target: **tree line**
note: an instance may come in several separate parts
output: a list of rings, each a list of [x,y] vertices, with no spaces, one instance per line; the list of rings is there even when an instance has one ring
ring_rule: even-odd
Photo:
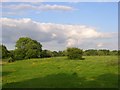
[[[120,54],[119,50],[112,50],[112,51],[105,49],[96,50],[94,49],[84,50],[84,51],[81,49],[73,47],[69,48],[65,49],[67,50],[59,51],[54,51],[46,50],[42,50],[42,44],[37,41],[32,39],[28,37],[22,37],[18,39],[15,46],[15,50],[8,50],[5,45],[0,45],[0,50],[3,50],[1,51],[0,52],[0,56],[1,56],[0,58],[6,59],[4,58],[9,58],[9,61],[20,60],[24,59],[37,58],[42,58],[55,57],[64,56],[68,56],[69,59],[73,59],[77,58],[78,59],[82,59],[82,55],[87,56],[97,56],[116,55]]]

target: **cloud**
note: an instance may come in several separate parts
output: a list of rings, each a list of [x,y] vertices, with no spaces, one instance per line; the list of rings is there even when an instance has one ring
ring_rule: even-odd
[[[60,5],[55,5],[57,4],[52,5],[46,4],[35,5],[31,4],[20,4],[16,5],[12,4],[14,5],[4,5],[3,8],[14,10],[32,10],[30,9],[35,10],[43,10],[41,11],[46,10],[54,10],[65,11],[69,11],[74,10],[74,8],[70,6]]]
[[[34,21],[29,18],[15,19],[5,18],[1,18],[0,21],[2,21],[2,28],[3,32],[2,33],[3,43],[7,45],[12,44],[14,45],[16,41],[17,40],[21,37],[26,36],[36,40],[42,43],[43,43],[44,48],[49,47],[48,49],[57,49],[69,47],[73,46],[85,48],[89,47],[93,47],[96,46],[96,42],[100,44],[97,44],[97,47],[104,47],[104,45],[100,40],[108,39],[108,40],[113,37],[115,33],[108,33],[98,32],[95,28],[84,25],[78,25],[64,24],[46,23],[38,22]],[[100,42],[97,41],[99,40]]]
[[[97,47],[101,47],[105,45],[102,43],[97,43]]]

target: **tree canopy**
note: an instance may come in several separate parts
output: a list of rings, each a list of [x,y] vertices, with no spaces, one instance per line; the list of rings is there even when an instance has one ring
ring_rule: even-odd
[[[28,59],[32,58],[36,58],[40,57],[40,54],[42,50],[42,45],[38,42],[35,40],[30,39],[32,38],[25,37],[21,37],[23,38],[19,38],[19,39],[16,43],[15,48],[16,46],[15,53],[15,58],[17,59],[21,59],[25,58],[27,59],[30,58]]]
[[[67,48],[67,55],[69,59],[82,59],[83,51],[81,49],[72,47],[73,48]]]
[[[5,45],[0,45],[0,53],[1,53],[2,58],[7,58],[9,54],[9,51],[7,49]],[[3,50],[1,51],[1,50]],[[1,52],[2,52],[2,53]]]

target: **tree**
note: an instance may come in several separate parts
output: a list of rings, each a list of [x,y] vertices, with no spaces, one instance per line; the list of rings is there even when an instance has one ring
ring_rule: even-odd
[[[114,51],[110,51],[110,55],[118,55],[118,51],[116,50],[112,50]]]
[[[85,50],[83,54],[86,56],[94,56],[98,55],[98,51],[93,49],[88,49],[90,50]]]
[[[59,55],[57,51],[53,51],[52,53],[54,57],[60,56]]]
[[[32,38],[25,37],[21,37],[23,38],[18,38],[20,39],[16,42],[16,46],[14,47],[16,47],[15,52],[15,59],[24,59],[25,58],[27,59],[30,58],[28,59],[32,58],[36,58],[40,57],[40,54],[42,50],[42,45],[38,42],[35,40],[30,39]]]
[[[73,48],[75,47],[71,48],[67,48],[67,55],[69,59],[82,59],[83,51],[81,49],[77,48]]]
[[[21,60],[25,58],[26,54],[24,50],[20,49],[15,49],[14,52],[14,59],[19,60]]]
[[[120,56],[120,50],[118,50],[118,56]]]
[[[49,50],[42,50],[41,54],[41,58],[52,57],[53,57],[53,53]]]
[[[0,60],[2,57],[2,45],[0,45]]]
[[[58,56],[67,56],[67,51],[65,50],[63,51],[58,51]]]
[[[63,52],[61,51],[59,51],[58,54],[58,56],[63,56]]]
[[[8,58],[9,52],[6,47],[5,45],[0,45],[0,50],[2,47],[2,58]]]
[[[98,49],[98,54],[99,56],[103,56],[110,55],[110,51],[105,49],[100,49],[99,51]]]
[[[14,57],[15,50],[11,50],[10,49],[9,54],[8,62],[14,62],[15,60],[15,55]]]

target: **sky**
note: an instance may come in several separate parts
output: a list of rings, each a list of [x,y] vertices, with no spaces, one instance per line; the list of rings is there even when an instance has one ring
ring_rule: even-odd
[[[43,46],[43,49],[54,50],[63,50],[67,48],[68,47],[77,47],[83,49],[108,49],[112,50],[114,49],[118,49],[118,3],[116,2],[3,2],[1,7],[0,8],[2,8],[2,15],[0,19],[0,23],[2,23],[2,44],[6,45],[9,50],[14,49],[15,49],[15,44],[17,40],[21,37],[29,37],[40,42]]]

